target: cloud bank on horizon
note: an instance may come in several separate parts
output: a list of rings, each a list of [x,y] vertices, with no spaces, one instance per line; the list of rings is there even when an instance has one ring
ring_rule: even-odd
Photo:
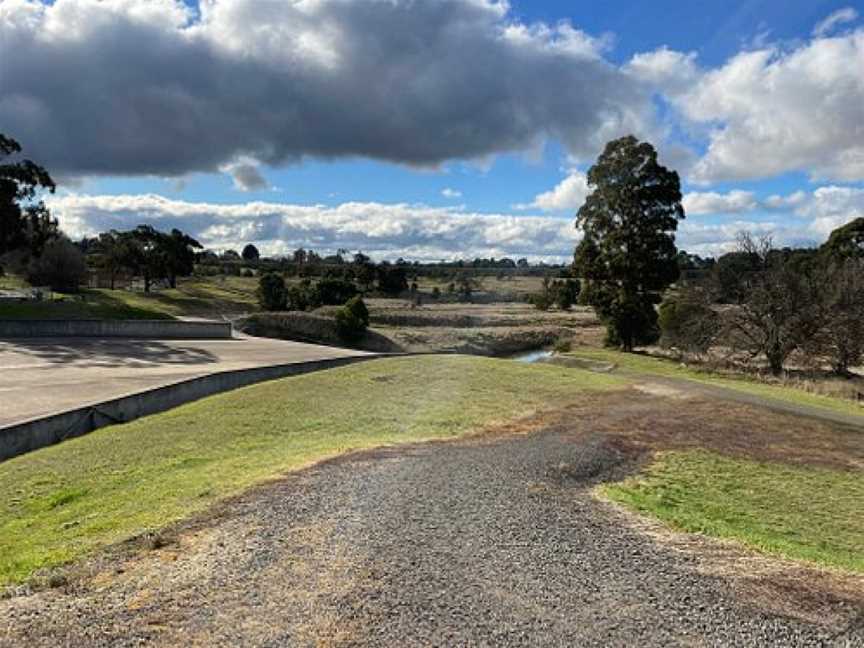
[[[145,222],[166,230],[175,227],[192,232],[205,246],[219,249],[236,248],[240,243],[253,242],[266,254],[287,254],[300,245],[330,252],[340,248],[361,250],[378,258],[402,257],[427,261],[482,256],[525,258],[554,262],[571,257],[579,236],[571,220],[550,216],[515,216],[511,214],[474,213],[452,208],[438,208],[421,205],[370,203],[345,203],[335,207],[262,202],[228,205],[171,200],[155,194],[110,196],[65,195],[49,198],[49,208],[64,215],[63,226],[74,237],[92,236],[103,230],[126,228],[133,222]],[[688,218],[680,224],[678,238],[689,252],[710,256],[730,248],[741,230],[773,234],[780,243],[805,246],[825,239],[832,230],[855,217],[864,217],[864,189],[828,185],[808,194],[773,195],[761,203],[745,192],[690,194],[684,201],[695,211],[714,208],[713,202],[730,201],[733,207],[720,207],[737,217],[715,225]],[[760,206],[777,211],[778,219],[758,222],[746,221],[741,215]]]
[[[200,0],[194,10],[179,0],[0,0],[0,126],[25,144],[28,154],[62,177],[147,176],[182,178],[196,172],[229,174],[239,192],[268,188],[262,169],[317,159],[366,158],[431,170],[453,160],[483,160],[502,153],[536,150],[547,142],[559,142],[568,156],[569,173],[560,183],[509,214],[478,214],[464,210],[371,203],[324,207],[261,203],[228,206],[159,199],[153,196],[60,196],[51,201],[70,233],[90,232],[101,223],[131,226],[130,218],[172,219],[211,244],[242,234],[273,252],[296,245],[351,247],[354,240],[366,249],[409,256],[517,254],[538,257],[567,257],[576,234],[559,213],[577,208],[589,190],[583,171],[608,140],[630,132],[656,143],[663,159],[695,188],[684,201],[690,215],[729,214],[722,224],[686,220],[679,240],[689,248],[717,252],[735,238],[728,228],[771,229],[786,242],[822,240],[826,223],[841,223],[862,213],[862,189],[854,185],[864,182],[864,34],[854,8],[840,9],[815,25],[809,40],[746,49],[715,68],[702,67],[696,54],[663,48],[637,54],[621,65],[609,61],[610,38],[591,36],[567,22],[552,24],[519,20],[506,3],[489,0],[364,0],[293,0],[280,3],[251,0]],[[760,199],[750,190],[712,191],[712,184],[764,179],[799,172],[823,186],[795,195]],[[775,220],[747,221],[740,216],[760,209],[777,215]],[[351,218],[359,219],[368,237],[355,239]],[[429,219],[430,236],[422,236],[419,214]],[[460,191],[450,188],[444,197],[459,198]],[[450,238],[449,221],[462,239]],[[531,217],[525,210],[552,214]]]

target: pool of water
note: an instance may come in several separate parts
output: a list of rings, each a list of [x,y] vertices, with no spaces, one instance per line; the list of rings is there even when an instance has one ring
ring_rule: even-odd
[[[510,357],[517,362],[530,363],[534,363],[542,361],[552,356],[553,351],[545,350],[536,350],[528,352],[523,352]]]

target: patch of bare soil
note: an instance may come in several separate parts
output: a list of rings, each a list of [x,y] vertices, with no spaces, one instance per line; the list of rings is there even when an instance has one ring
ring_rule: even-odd
[[[743,458],[864,471],[864,433],[859,429],[767,410],[754,406],[712,399],[661,384],[639,384],[624,397],[618,392],[598,396],[600,403],[572,406],[572,416],[596,417],[595,406],[611,411],[612,415],[596,418],[598,429],[605,434],[626,437],[647,450],[681,450],[704,449]]]

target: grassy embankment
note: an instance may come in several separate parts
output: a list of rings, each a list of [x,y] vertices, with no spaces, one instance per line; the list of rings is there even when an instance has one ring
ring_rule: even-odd
[[[762,382],[744,375],[738,376],[710,372],[682,366],[673,360],[598,348],[578,347],[570,354],[576,357],[613,363],[624,371],[642,374],[684,379],[715,386],[723,387],[753,395],[805,406],[825,409],[846,414],[861,415],[864,421],[864,408],[856,402],[848,399],[817,394],[792,386]]]
[[[57,295],[50,301],[0,304],[0,319],[169,319],[186,316],[219,318],[223,314],[234,314],[257,310],[257,301],[255,295],[256,282],[255,278],[233,277],[193,278],[179,281],[177,289],[156,290],[148,294],[138,291],[98,289],[86,289],[75,295]],[[0,284],[0,288],[23,288],[28,286],[23,281],[5,276]]]
[[[456,437],[515,417],[577,401],[586,390],[609,389],[622,383],[618,379],[582,371],[477,358],[432,356],[382,360],[257,385],[182,406],[172,411],[101,430],[0,464],[0,491],[6,495],[0,506],[0,584],[24,581],[38,569],[65,563],[106,545],[167,525],[254,485],[323,458],[358,449],[430,439]]]
[[[618,484],[604,486],[601,491],[609,498],[636,510],[656,517],[677,529],[738,541],[765,552],[852,571],[864,572],[864,475],[860,469],[837,469],[816,465],[791,465],[783,462],[731,457],[715,452],[695,450],[662,452],[643,474]],[[793,387],[761,383],[745,377],[738,379],[681,367],[673,361],[600,349],[579,348],[572,353],[578,357],[613,362],[627,372],[686,379],[792,403],[850,414],[862,414],[862,408],[852,401],[809,393]],[[830,449],[831,437],[823,441]],[[864,456],[857,465],[864,465]],[[856,434],[847,430],[842,434]]]
[[[740,541],[762,551],[794,559],[811,561],[827,566],[864,573],[864,475],[860,470],[854,471],[745,460],[702,451],[662,453],[643,475],[600,489],[606,496],[638,511],[652,515],[680,530]]]

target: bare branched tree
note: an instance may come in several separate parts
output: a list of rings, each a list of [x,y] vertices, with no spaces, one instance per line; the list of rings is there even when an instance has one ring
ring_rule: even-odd
[[[822,269],[819,282],[820,288],[821,325],[815,335],[805,343],[805,349],[812,355],[829,360],[834,371],[841,375],[848,375],[850,367],[860,364],[864,355],[864,260],[850,258],[832,262]]]
[[[737,305],[724,311],[722,319],[723,335],[732,349],[748,353],[753,358],[765,356],[773,374],[780,375],[786,360],[792,352],[804,346],[821,328],[823,320],[819,289],[814,275],[800,270],[789,263],[782,252],[774,250],[770,237],[753,238],[749,233],[741,233],[738,240],[739,251],[757,259],[759,270],[741,275],[739,292],[741,299]]]

